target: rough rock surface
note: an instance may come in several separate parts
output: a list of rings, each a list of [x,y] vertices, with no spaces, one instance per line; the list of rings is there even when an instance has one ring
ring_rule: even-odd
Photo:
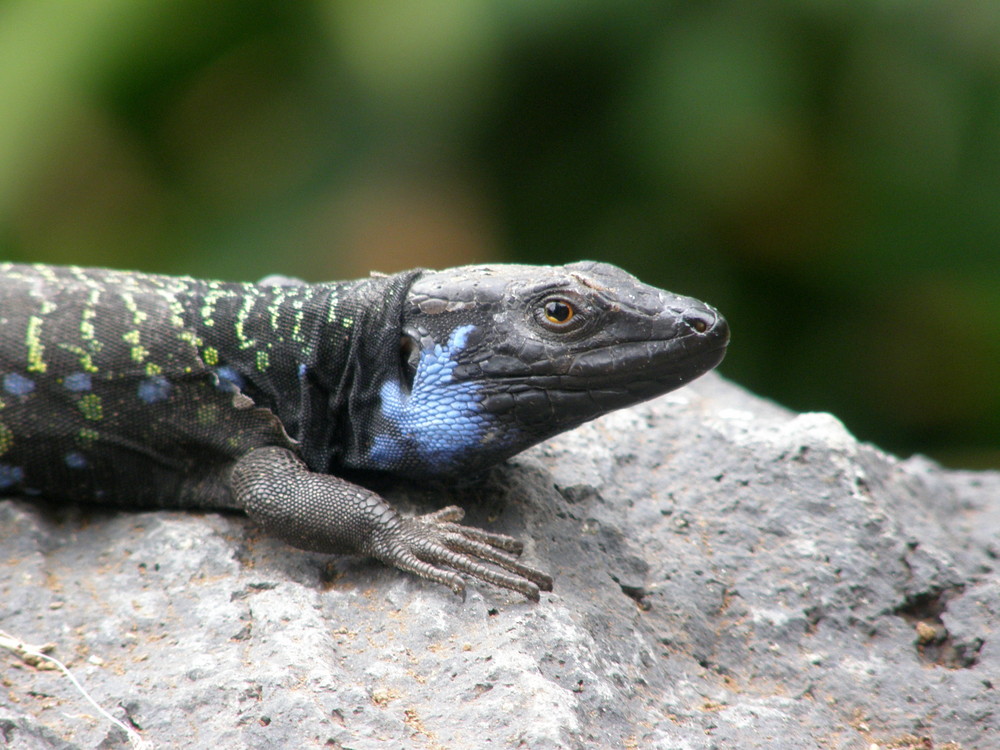
[[[671,748],[1000,748],[1000,474],[948,472],[921,458],[901,461],[855,441],[831,415],[789,413],[712,375],[652,403],[616,413],[527,452],[468,488],[383,487],[407,511],[455,501],[469,508],[469,522],[527,539],[526,558],[555,574],[556,590],[535,606],[514,595],[472,583],[464,604],[446,589],[362,560],[304,553],[265,537],[240,515],[126,512],[0,500],[0,629],[33,643],[50,642],[98,702],[137,727],[156,748]],[[0,650],[0,746],[20,749],[129,747],[124,733],[101,719],[58,672],[37,669]]]

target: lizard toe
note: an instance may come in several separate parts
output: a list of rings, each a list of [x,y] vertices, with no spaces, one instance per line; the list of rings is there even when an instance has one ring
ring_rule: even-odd
[[[450,522],[438,522],[442,514],[438,513],[403,520],[395,529],[390,543],[372,551],[379,559],[420,576],[449,585],[457,593],[462,593],[455,582],[461,580],[460,574],[507,589],[519,592],[532,601],[538,601],[541,590],[552,590],[551,576],[522,563],[504,548],[492,545],[489,541],[499,536],[505,545],[509,537],[491,534]],[[450,513],[445,517],[455,517]]]

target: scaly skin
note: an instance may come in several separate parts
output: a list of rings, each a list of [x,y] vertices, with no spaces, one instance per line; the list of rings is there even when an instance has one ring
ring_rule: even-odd
[[[0,264],[0,492],[136,506],[243,509],[269,533],[303,550],[366,554],[464,593],[462,574],[522,593],[534,601],[553,584],[550,577],[519,562],[520,541],[458,524],[462,511],[451,507],[419,518],[401,518],[381,496],[339,476],[345,469],[384,472],[417,478],[469,475],[600,414],[663,394],[712,369],[723,357],[729,333],[724,319],[704,303],[652,288],[608,264],[578,263],[563,267],[473,266],[312,285],[278,277],[259,284],[236,284],[95,269]]]

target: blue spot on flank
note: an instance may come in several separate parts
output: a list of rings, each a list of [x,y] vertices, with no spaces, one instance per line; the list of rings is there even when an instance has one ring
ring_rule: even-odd
[[[477,384],[470,382],[453,382],[452,377],[457,361],[455,357],[465,346],[474,326],[468,325],[454,329],[444,347],[437,343],[433,349],[421,352],[411,391],[407,394],[396,380],[386,380],[381,389],[381,408],[388,429],[373,440],[368,457],[374,467],[382,469],[404,469],[418,466],[433,471],[447,469],[467,450],[479,445],[492,420],[480,411]]]
[[[138,396],[145,404],[151,404],[167,400],[173,387],[164,375],[155,375],[147,378],[140,382],[137,391]]]
[[[218,378],[216,386],[219,390],[226,392],[232,392],[242,390],[244,386],[244,377],[233,367],[226,365],[218,367],[214,370]]]
[[[0,464],[0,489],[6,489],[16,485],[22,482],[24,478],[24,473],[22,468],[18,466],[14,466],[7,464]]]
[[[35,388],[35,383],[30,379],[18,373],[7,373],[3,379],[3,390],[10,394],[20,396],[30,394]]]
[[[304,363],[300,363],[298,367],[298,376],[300,380],[305,378],[307,373],[307,367]]]
[[[66,389],[76,392],[88,391],[92,389],[92,379],[90,373],[82,372],[70,374],[63,379],[63,384]]]
[[[65,462],[68,467],[72,469],[84,469],[88,467],[88,462],[85,456],[81,453],[74,451],[65,454]]]

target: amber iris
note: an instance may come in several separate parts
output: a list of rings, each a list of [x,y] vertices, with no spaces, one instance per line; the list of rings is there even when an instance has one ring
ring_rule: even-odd
[[[571,305],[562,300],[551,300],[545,303],[544,310],[547,320],[555,324],[564,324],[570,321],[574,315],[574,311]]]

